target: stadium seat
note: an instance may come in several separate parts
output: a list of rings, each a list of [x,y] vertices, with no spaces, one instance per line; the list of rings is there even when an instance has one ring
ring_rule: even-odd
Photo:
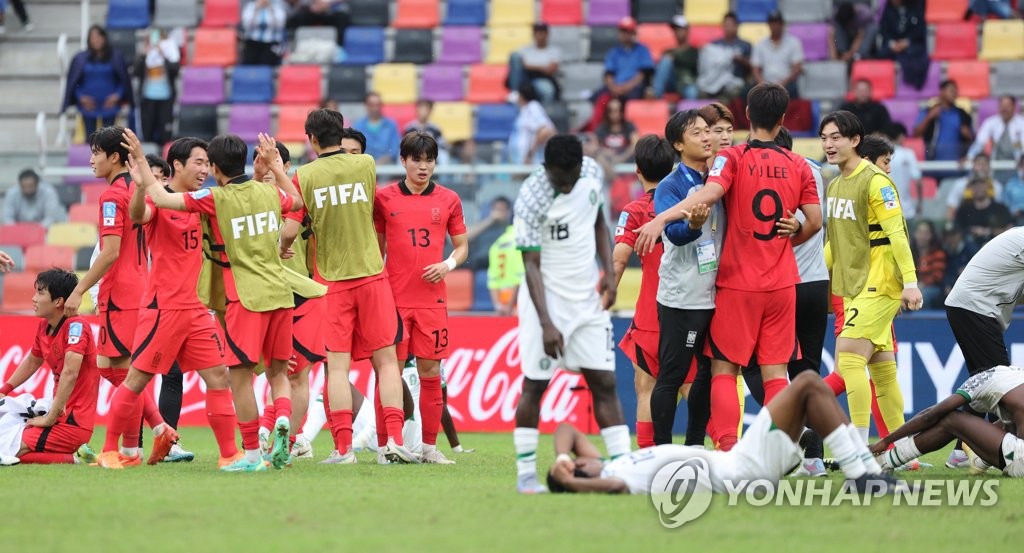
[[[258,143],[258,134],[268,132],[271,128],[271,113],[269,104],[236,104],[231,106],[228,118],[228,132],[240,137],[248,144]]]
[[[590,0],[588,3],[587,25],[592,27],[595,26],[615,26],[622,18],[630,15],[630,0]]]
[[[269,66],[249,66],[241,65],[234,68],[231,80],[231,92],[229,102],[234,103],[268,103],[273,100],[274,92],[274,75],[273,68]]]
[[[612,26],[597,26],[590,29],[589,53],[587,60],[593,62],[603,62],[607,53],[619,43],[618,38],[618,31],[616,27]]]
[[[502,26],[519,27],[532,25],[535,20],[535,4],[533,1],[525,2],[521,0],[490,0],[489,7],[488,27]]]
[[[947,22],[958,22],[962,21],[970,0],[932,0],[925,3],[925,19],[927,23],[931,24]]]
[[[738,37],[748,42],[753,45],[759,42],[770,35],[770,31],[766,23],[756,22],[748,22],[744,23],[741,23],[738,28]]]
[[[883,100],[882,103],[887,109],[893,123],[902,123],[908,130],[908,132],[912,132],[920,112],[920,101],[912,99],[903,99],[895,98],[891,99]]]
[[[506,64],[477,64],[469,68],[466,100],[473,103],[489,103],[504,102],[508,94],[505,84],[508,68]]]
[[[907,137],[904,141],[903,145],[912,150],[919,161],[923,161],[925,158],[925,144],[922,138],[916,137]],[[912,129],[908,127],[908,131],[912,131]]]
[[[984,98],[990,96],[990,80],[989,65],[986,61],[949,61],[946,66],[946,77],[956,82],[958,86],[959,96],[974,99]]]
[[[67,246],[75,248],[95,245],[99,238],[97,227],[94,218],[93,221],[85,222],[77,222],[55,223],[51,225],[47,231],[46,244],[56,246]]]
[[[749,22],[766,22],[769,14],[778,8],[776,0],[736,0],[735,9],[740,22],[744,23]]]
[[[149,0],[110,0],[108,4],[106,24],[106,29],[143,29],[150,25]]]
[[[474,271],[474,281],[473,300],[472,310],[475,312],[485,312],[494,311],[494,306],[490,295],[490,291],[488,287],[488,277],[486,269]]]
[[[444,23],[445,26],[481,26],[485,24],[487,20],[487,0],[448,0],[446,3],[447,11]]]
[[[173,28],[180,27],[191,28],[196,26],[199,15],[199,10],[196,0],[155,0],[155,13],[153,22],[153,26],[164,28]]]
[[[84,247],[77,249],[75,255],[74,270],[79,271],[87,271],[91,265],[91,259],[95,246],[88,247]]]
[[[134,29],[107,29],[107,35],[108,41],[114,50],[119,51],[123,56],[125,60],[135,60],[137,53],[137,41]],[[128,70],[133,70],[130,66]]]
[[[478,63],[482,58],[482,31],[480,27],[469,27],[449,26],[441,29],[441,50],[437,61],[441,63],[466,64]]]
[[[25,251],[25,262],[24,269],[26,272],[37,273],[52,268],[72,269],[74,264],[75,248],[57,245],[42,244],[27,247]]]
[[[712,99],[695,99],[697,100],[681,99],[677,105],[675,111],[699,110],[704,106],[715,100]]]
[[[14,271],[20,272],[24,266],[24,253],[22,247],[16,244],[9,244],[5,243],[0,245],[0,250],[8,254],[11,258],[14,264]]]
[[[67,167],[82,168],[88,168],[91,155],[91,147],[87,144],[72,144],[68,149]],[[64,183],[69,184],[82,184],[80,183],[95,181],[96,177],[92,175],[87,175],[79,176],[69,175],[64,177]]]
[[[821,0],[778,0],[778,7],[784,18],[787,23],[806,22],[813,22],[818,23],[826,21],[832,16],[832,2]]]
[[[618,286],[618,291],[615,304],[611,308],[612,311],[631,311],[635,310],[637,300],[639,295],[642,278],[642,269],[634,267],[626,267],[623,272],[621,279]]]
[[[193,136],[207,141],[219,134],[217,110],[217,105],[182,105],[179,109],[178,118],[178,129],[177,136]]]
[[[239,0],[206,0],[204,3],[204,13],[200,26],[205,27],[234,27],[238,25],[240,20],[240,13],[241,9]]]
[[[934,47],[931,53],[932,60],[942,60],[977,59],[978,47],[977,41],[978,27],[972,22],[950,22],[935,24]]]
[[[647,46],[655,63],[661,58],[663,53],[677,46],[674,30],[668,25],[664,23],[643,23],[638,25],[637,32],[637,41],[643,45]]]
[[[398,129],[403,130],[412,122],[416,119],[416,107],[414,103],[403,103],[401,104],[384,104],[382,107],[382,114],[386,117],[393,119],[396,122]]]
[[[999,98],[995,97],[982,99],[977,102],[977,108],[974,114],[976,121],[981,122],[989,117],[998,113],[998,108]],[[995,86],[993,86],[993,91],[995,91]]]
[[[422,69],[420,97],[426,99],[434,101],[460,101],[464,98],[462,65],[449,65],[433,64],[424,66]]]
[[[87,204],[98,204],[100,197],[109,187],[108,183],[101,181],[98,182],[95,181],[80,185],[81,197],[81,202]]]
[[[787,26],[787,31],[801,41],[804,49],[805,60],[809,61],[828,60],[830,55],[829,48],[829,28],[828,24],[814,23],[812,24],[795,24]]]
[[[509,55],[516,50],[532,43],[532,29],[527,26],[511,26],[507,27],[488,27],[488,47],[485,59],[486,63],[499,64],[507,64]]]
[[[340,103],[347,102],[362,102],[365,98],[367,91],[366,84],[367,80],[365,68],[361,66],[343,66],[335,65],[330,68],[328,75],[328,97]]]
[[[348,7],[351,24],[355,26],[372,26],[387,27],[389,23],[389,4],[392,2],[382,2],[379,0],[347,0],[346,3]]]
[[[540,21],[546,24],[556,26],[573,26],[580,25],[583,20],[583,14],[582,3],[577,0],[542,0],[541,5],[541,16]]]
[[[275,134],[275,138],[283,142],[294,143],[305,143],[307,139],[304,128],[306,118],[309,112],[317,108],[317,104],[307,105],[296,105],[285,105],[279,106],[278,113],[278,117],[277,130]]]
[[[206,65],[227,67],[235,65],[237,61],[237,39],[235,29],[230,29],[199,28],[195,30],[194,49],[190,65]]]
[[[561,79],[560,81],[563,89],[562,97],[567,100],[588,99],[592,93],[602,86],[604,69],[602,64],[596,63],[586,63],[582,64],[567,64],[560,67]]]
[[[865,79],[871,82],[873,99],[878,100],[894,97],[895,91],[895,64],[888,60],[859,60],[854,62],[849,81],[852,84],[861,79]]]
[[[1019,96],[1024,89],[1024,61],[1008,61],[993,63],[993,88],[992,93],[998,95],[1010,95]]]
[[[427,64],[433,62],[433,31],[429,29],[405,29],[395,33],[394,52],[391,62],[400,63]]]
[[[820,139],[807,137],[794,137],[792,151],[797,154],[803,157],[817,160],[823,158],[823,152]]]
[[[94,203],[76,203],[69,206],[68,219],[69,222],[91,223],[95,225],[98,215],[98,204]]]
[[[224,70],[220,67],[186,66],[181,69],[181,92],[178,100],[181,105],[204,104],[219,104],[224,102]]]
[[[473,288],[474,280],[473,271],[469,269],[457,269],[449,273],[445,278],[445,282],[447,289],[448,299],[448,303],[447,307],[449,311],[469,311],[473,304]]]
[[[6,312],[30,312],[34,311],[32,300],[35,290],[36,273],[32,272],[20,272],[7,274],[3,276],[2,310]]]
[[[698,26],[696,25],[691,25],[689,35],[690,44],[696,48],[700,48],[709,43],[724,37],[724,33],[720,25],[711,26],[705,25]]]
[[[918,186],[910,186],[910,195],[912,199],[932,199],[936,197],[938,189],[938,185],[936,179],[925,175],[920,181],[920,191]]]
[[[988,20],[983,23],[981,48],[978,54],[978,58],[993,61],[1015,60],[1024,59],[1024,20]]]
[[[837,61],[822,61],[804,63],[803,72],[798,81],[799,90],[802,97],[817,100],[833,100],[843,97],[848,91],[847,66],[845,62]]]
[[[813,110],[811,102],[802,98],[791,98],[785,116],[785,124],[794,136],[805,136],[817,134],[817,121],[814,120]]]
[[[475,140],[479,142],[502,141],[507,141],[513,129],[514,121],[518,111],[516,106],[505,103],[498,104],[484,104],[477,106]]]
[[[371,65],[384,62],[384,50],[385,36],[384,29],[380,27],[351,27],[346,30],[344,38],[344,48],[346,55],[344,63],[350,65]]]
[[[417,98],[418,83],[417,78],[417,69],[415,65],[410,63],[396,63],[394,64],[379,64],[373,68],[373,75],[372,88],[379,93],[384,103],[414,103]]]
[[[684,13],[691,25],[698,24],[721,24],[724,16],[729,11],[729,3],[718,0],[686,0],[684,8]]]
[[[908,84],[901,78],[897,78],[895,97],[901,99],[915,99],[919,100],[935,98],[938,95],[939,85],[942,80],[942,64],[938,62],[931,62],[929,66],[928,72],[924,83],[920,89],[916,89],[912,86]]]
[[[552,101],[543,105],[545,111],[555,126],[556,130],[560,133],[568,133],[570,128],[570,114],[568,104],[563,101]]]
[[[560,63],[568,63],[582,61],[586,56],[586,46],[584,45],[583,28],[578,26],[552,26],[549,32],[549,44],[554,47],[558,48],[562,53]]]
[[[445,139],[449,144],[472,137],[472,105],[465,102],[439,102],[434,105],[432,121],[440,128]]]
[[[440,8],[438,0],[397,0],[395,19],[391,22],[391,27],[398,29],[432,29],[439,26],[440,18]]]
[[[296,29],[293,42],[292,51],[299,51],[305,48],[307,43],[318,44],[313,48],[319,48],[319,44],[327,42],[333,44],[337,44],[337,29],[331,26],[303,26]]]
[[[321,67],[317,65],[287,65],[281,67],[278,72],[278,89],[274,104],[318,104],[323,96],[321,88]]]
[[[17,245],[24,249],[34,245],[39,245],[44,244],[46,233],[46,229],[41,225],[34,223],[15,223],[13,224],[0,225],[0,236],[5,243]]]
[[[664,136],[664,129],[669,117],[668,103],[661,100],[633,100],[626,103],[625,119],[633,123],[639,135],[654,134],[660,136]]]
[[[667,24],[673,16],[678,15],[680,4],[677,0],[634,0],[635,10],[635,18],[640,23],[660,23]]]

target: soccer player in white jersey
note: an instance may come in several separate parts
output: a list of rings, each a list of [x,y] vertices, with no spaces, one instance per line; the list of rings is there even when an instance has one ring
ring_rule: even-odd
[[[519,289],[519,336],[523,387],[517,410],[514,437],[518,474],[517,488],[520,493],[546,493],[536,475],[536,453],[541,399],[556,368],[581,372],[591,392],[595,416],[610,457],[614,458],[628,453],[631,439],[616,392],[614,347],[611,321],[607,309],[615,302],[616,286],[612,261],[611,235],[603,211],[602,173],[596,162],[583,156],[581,143],[572,135],[556,135],[546,145],[544,166],[534,171],[522,185],[514,209],[517,248],[522,251],[525,270],[525,285]],[[600,278],[595,258],[599,258],[604,276]]]
[[[561,425],[555,435],[556,461],[549,471],[548,484],[554,492],[652,494],[651,481],[663,467],[674,462],[695,462],[707,467],[707,476],[694,491],[725,493],[729,484],[743,481],[767,480],[776,482],[801,462],[801,452],[797,442],[806,425],[825,436],[824,440],[838,460],[849,485],[859,493],[892,493],[901,487],[892,477],[883,474],[827,385],[809,371],[804,371],[774,397],[730,451],[709,451],[700,447],[666,444],[645,448],[606,463],[601,460],[598,451],[583,434],[566,424]],[[670,491],[661,489],[654,493]]]
[[[996,467],[1008,476],[1016,478],[1024,477],[1024,440],[1020,437],[1024,429],[1024,368],[1001,365],[973,375],[952,395],[939,403],[922,411],[905,424],[871,446],[884,470],[892,470],[924,454],[943,448],[955,439],[963,440],[978,457],[971,462],[971,468],[981,472],[990,467]],[[983,419],[959,410],[966,405],[977,412],[998,416],[998,424],[992,424]]]

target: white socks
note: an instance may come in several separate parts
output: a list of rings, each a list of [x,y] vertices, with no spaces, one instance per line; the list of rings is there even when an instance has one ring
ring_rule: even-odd
[[[600,432],[604,441],[609,458],[613,459],[629,453],[631,448],[631,437],[629,432],[629,428],[625,425],[619,425],[603,428]]]
[[[327,422],[327,416],[324,407],[322,397],[310,402],[310,406],[307,412],[307,419],[302,429],[302,433],[311,444],[314,441],[319,433],[324,427]]]
[[[262,461],[261,449],[256,449],[254,450],[245,450],[244,452],[246,461],[250,463],[256,463]]]
[[[539,436],[539,430],[535,428],[528,428],[518,427],[514,429],[513,438],[516,455],[517,472],[519,476],[532,475],[536,475],[536,451],[538,446]],[[628,446],[628,429],[627,431],[627,448]]]
[[[847,430],[851,436],[856,442],[858,452],[861,460],[868,474],[881,474],[881,468],[870,452],[867,445],[866,438],[867,429],[856,427],[851,423],[846,425]]]
[[[856,434],[859,438],[862,444],[867,445],[869,441],[869,427],[855,427],[852,423],[848,425],[855,429]]]
[[[921,453],[914,442],[913,437],[908,437],[897,441],[892,448],[885,453],[883,455],[887,463],[894,469],[899,467],[921,456]]]
[[[847,479],[854,479],[860,477],[868,472],[862,460],[859,449],[860,444],[855,440],[860,439],[854,437],[845,425],[841,425],[823,439],[824,444],[829,448],[839,464],[842,471]]]
[[[123,456],[128,457],[134,457],[139,455],[139,448],[135,447],[121,447],[120,452]]]

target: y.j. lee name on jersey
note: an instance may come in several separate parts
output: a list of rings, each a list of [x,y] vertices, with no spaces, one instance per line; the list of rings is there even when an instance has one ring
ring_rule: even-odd
[[[234,239],[240,239],[244,234],[247,236],[254,236],[264,234],[270,232],[278,232],[280,228],[279,220],[276,213],[272,211],[264,212],[237,217],[231,219],[232,230]]]
[[[326,204],[333,206],[351,203],[364,202],[369,201],[366,191],[366,185],[362,182],[332,185],[315,189],[313,193],[317,209],[323,208]]]
[[[841,198],[829,197],[827,200],[828,217],[835,218],[852,220],[856,221],[857,219],[854,209],[855,205],[855,200]]]

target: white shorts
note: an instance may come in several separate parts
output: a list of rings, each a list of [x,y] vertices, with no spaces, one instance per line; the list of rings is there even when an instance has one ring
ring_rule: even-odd
[[[610,315],[601,307],[599,298],[595,292],[592,299],[584,301],[570,301],[548,291],[546,295],[547,310],[556,328],[561,332],[565,347],[562,359],[549,358],[544,352],[543,337],[540,321],[526,285],[519,288],[518,308],[519,328],[519,346],[521,357],[521,370],[524,376],[531,380],[551,380],[556,367],[577,372],[581,369],[615,371],[615,358],[613,333]]]
[[[1019,478],[1024,477],[1024,441],[1009,432],[1004,437],[1001,446],[1001,453],[1005,460],[1012,452],[1012,461],[1007,462],[1003,471],[1004,475],[1014,478]]]
[[[777,481],[787,474],[801,462],[802,450],[785,431],[773,427],[771,416],[767,409],[761,409],[755,420],[743,433],[742,437],[729,453],[733,458],[735,473],[734,478],[742,480],[766,479],[772,481]]]

